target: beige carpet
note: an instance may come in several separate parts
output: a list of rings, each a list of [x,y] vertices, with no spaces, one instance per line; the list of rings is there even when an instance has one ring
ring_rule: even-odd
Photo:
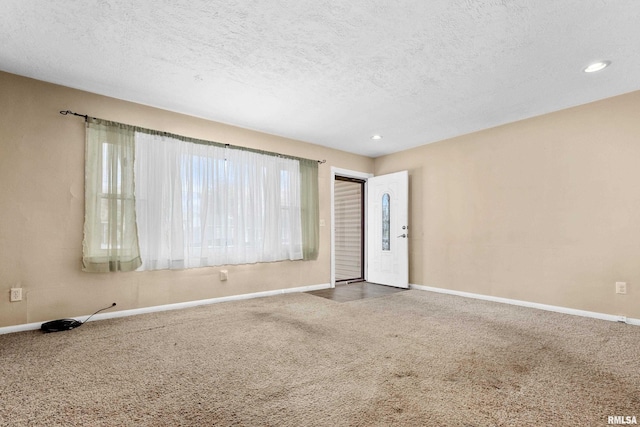
[[[34,331],[0,336],[0,426],[492,426],[607,426],[607,415],[640,416],[640,327],[583,318],[420,291],[410,291],[343,304],[304,293],[218,304],[183,310],[92,322],[72,331],[49,334]]]

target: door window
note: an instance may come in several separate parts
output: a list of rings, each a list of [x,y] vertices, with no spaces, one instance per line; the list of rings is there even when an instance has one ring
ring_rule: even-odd
[[[390,196],[388,193],[384,193],[382,197],[382,251],[390,251]]]

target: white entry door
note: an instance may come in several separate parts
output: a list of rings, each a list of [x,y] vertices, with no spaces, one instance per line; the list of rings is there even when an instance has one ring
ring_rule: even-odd
[[[367,275],[366,280],[375,283],[404,288],[408,288],[408,171],[402,171],[395,173],[369,178],[367,182],[368,191],[367,204]]]

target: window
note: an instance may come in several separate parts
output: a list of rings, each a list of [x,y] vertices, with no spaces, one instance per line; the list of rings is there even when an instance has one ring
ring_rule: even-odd
[[[186,138],[108,121],[89,118],[87,122],[86,199],[85,236],[83,243],[83,270],[95,272],[166,269],[318,258],[318,217],[317,162]]]

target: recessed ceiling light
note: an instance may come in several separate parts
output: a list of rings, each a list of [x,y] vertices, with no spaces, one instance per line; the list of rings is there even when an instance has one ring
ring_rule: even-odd
[[[382,136],[377,134],[374,135],[370,138],[373,140],[381,140],[382,138]]]
[[[611,64],[611,61],[600,61],[591,64],[584,69],[583,71],[587,73],[590,73],[599,71],[605,68]]]

